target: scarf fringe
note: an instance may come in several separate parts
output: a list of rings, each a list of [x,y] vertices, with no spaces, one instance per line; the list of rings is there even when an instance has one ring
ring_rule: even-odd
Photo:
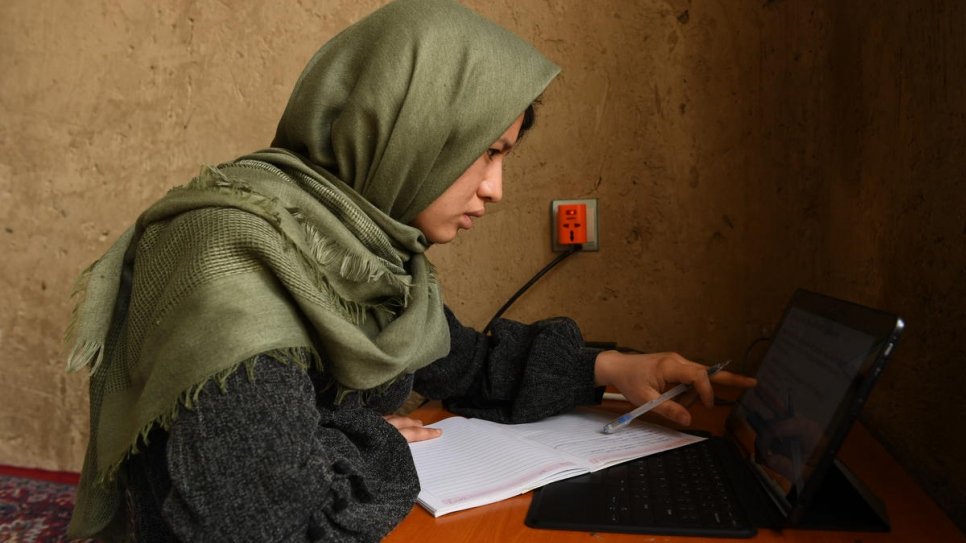
[[[312,224],[305,222],[301,214],[297,211],[292,215],[303,226],[308,244],[312,252],[311,256],[316,263],[326,269],[337,269],[340,276],[352,281],[366,282],[385,281],[400,291],[401,295],[395,305],[402,308],[408,307],[411,297],[412,282],[405,276],[395,273],[392,268],[397,267],[379,257],[369,258],[351,252],[322,235]]]
[[[197,383],[181,393],[174,405],[141,428],[126,452],[98,475],[94,482],[95,486],[108,487],[116,482],[117,476],[122,465],[133,456],[140,453],[150,445],[150,434],[156,427],[168,432],[176,420],[181,407],[193,411],[199,404],[200,395],[206,385],[212,382],[216,383],[221,394],[229,393],[227,382],[229,378],[241,368],[244,368],[249,382],[255,382],[255,366],[259,358],[264,357],[281,364],[295,366],[304,371],[315,370],[323,374],[323,365],[321,357],[313,349],[305,347],[292,347],[275,349],[245,360],[217,372]],[[309,353],[311,360],[304,360],[302,354]]]
[[[285,209],[302,226],[307,247],[306,251],[279,228],[287,250],[296,250],[313,277],[316,286],[330,296],[336,303],[334,309],[352,324],[359,325],[365,322],[367,313],[371,310],[376,310],[388,317],[407,307],[411,300],[412,283],[404,276],[393,272],[399,267],[378,257],[368,258],[351,252],[324,236],[312,225],[306,221],[299,209]],[[281,225],[281,206],[277,199],[262,196],[245,183],[231,178],[215,166],[204,165],[198,175],[186,184],[170,190],[177,191],[191,190],[202,191],[212,190],[229,192],[256,205],[277,228]],[[384,281],[400,292],[400,296],[390,298],[379,304],[366,304],[344,298],[331,284],[324,270],[330,270],[351,281],[365,282]],[[288,178],[281,170],[271,167],[271,171]]]
[[[87,340],[89,341],[78,341],[73,348],[68,356],[67,367],[67,372],[76,372],[85,367],[90,366],[90,374],[94,374],[98,369],[103,361],[104,355],[104,344],[101,342]]]
[[[280,206],[277,198],[264,196],[254,191],[251,186],[243,182],[229,177],[216,166],[204,165],[197,176],[187,183],[169,190],[169,194],[186,191],[212,191],[228,193],[254,205],[263,213],[263,217],[277,227],[281,224]]]
[[[64,334],[64,344],[73,346],[67,360],[66,371],[70,373],[76,372],[89,365],[91,366],[90,375],[99,367],[103,359],[103,341],[78,338],[78,331],[80,320],[80,314],[87,298],[87,288],[90,282],[93,270],[97,263],[96,261],[80,273],[76,278],[69,297],[76,301],[71,313],[70,318]]]

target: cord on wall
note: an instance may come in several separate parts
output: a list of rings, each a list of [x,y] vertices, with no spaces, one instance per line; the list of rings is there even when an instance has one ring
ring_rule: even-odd
[[[555,258],[536,274],[504,303],[486,325],[483,330],[484,335],[489,334],[490,329],[496,320],[500,318],[511,305],[527,290],[552,268],[565,259],[581,249],[581,245],[570,245],[568,250],[562,253]]]

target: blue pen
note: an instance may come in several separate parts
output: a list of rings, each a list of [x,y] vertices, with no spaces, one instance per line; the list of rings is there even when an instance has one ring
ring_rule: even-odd
[[[673,398],[681,394],[691,388],[691,385],[682,383],[667,391],[658,397],[637,407],[633,410],[615,419],[603,427],[602,431],[606,434],[611,434],[622,428],[641,415],[651,410],[664,402]],[[708,368],[707,373],[709,377],[715,374],[729,364],[730,360],[716,364]]]

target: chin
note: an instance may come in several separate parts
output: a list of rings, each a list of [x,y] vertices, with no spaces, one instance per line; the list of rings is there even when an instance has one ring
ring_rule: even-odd
[[[438,244],[445,244],[451,242],[456,239],[459,229],[455,229],[452,231],[438,232],[434,232],[431,236],[427,236],[427,238],[431,243]]]
[[[432,238],[430,241],[435,244],[446,244],[451,242],[457,238],[456,234],[447,236]]]

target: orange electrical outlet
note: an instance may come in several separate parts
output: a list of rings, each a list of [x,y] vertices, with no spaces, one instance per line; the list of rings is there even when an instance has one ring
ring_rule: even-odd
[[[588,230],[587,223],[587,210],[585,204],[563,204],[558,206],[557,211],[556,223],[557,239],[558,243],[564,245],[573,245],[586,243]]]

